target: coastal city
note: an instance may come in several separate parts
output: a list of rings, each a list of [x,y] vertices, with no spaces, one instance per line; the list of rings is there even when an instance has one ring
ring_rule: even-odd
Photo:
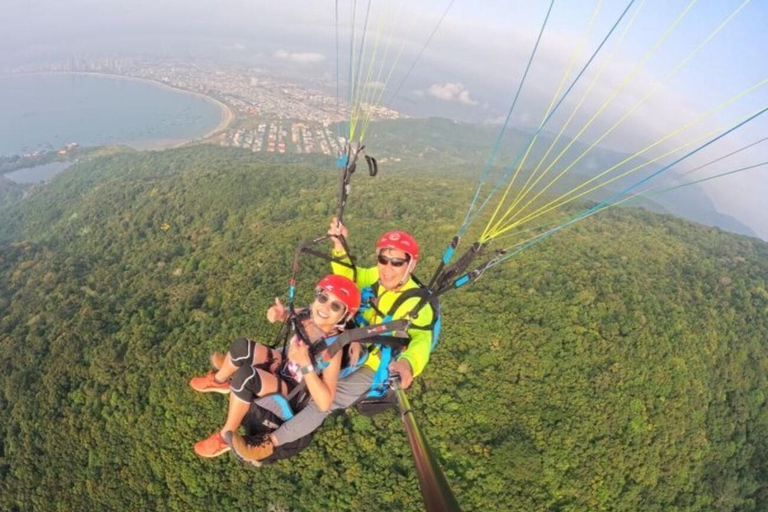
[[[337,125],[349,117],[346,106],[337,102],[335,95],[285,82],[258,68],[227,66],[179,61],[154,61],[134,59],[108,59],[72,58],[66,61],[33,68],[15,69],[14,73],[24,73],[45,71],[95,73],[144,79],[175,88],[204,95],[222,104],[226,112],[221,128],[201,142],[249,149],[255,152],[336,154],[343,144],[343,135],[337,132]],[[371,119],[376,120],[402,118],[402,114],[384,107],[371,107]]]
[[[334,154],[343,148],[344,138],[333,134],[327,126],[317,123],[272,121],[274,122],[263,122],[253,129],[246,129],[228,130],[220,145],[245,148],[257,152],[261,151],[283,153],[322,153],[328,155]]]

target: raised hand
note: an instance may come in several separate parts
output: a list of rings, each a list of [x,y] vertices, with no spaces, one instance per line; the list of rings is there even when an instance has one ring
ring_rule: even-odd
[[[285,306],[281,302],[279,298],[275,298],[275,304],[267,310],[267,319],[270,323],[281,322],[285,320],[287,316]]]
[[[348,239],[348,231],[346,227],[339,221],[337,217],[333,217],[330,223],[327,233],[329,235],[332,237],[331,239],[334,245],[334,250],[343,252],[344,248],[340,241],[338,237],[342,236],[346,239]]]

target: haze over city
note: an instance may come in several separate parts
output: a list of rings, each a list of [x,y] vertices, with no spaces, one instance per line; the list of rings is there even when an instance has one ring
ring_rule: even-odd
[[[343,69],[349,58],[349,20],[355,15],[360,26],[367,4],[338,3],[339,42],[336,47],[336,5],[332,2],[194,1],[174,2],[117,1],[109,3],[75,0],[64,2],[43,1],[13,2],[4,9],[4,29],[0,36],[0,67],[12,70],[38,64],[67,62],[73,58],[89,59],[150,57],[241,64],[264,69],[287,80],[319,87],[332,98],[337,78],[337,55]],[[664,2],[652,0],[637,5],[633,25],[615,47],[607,45],[604,53],[612,56],[605,66],[593,66],[579,83],[552,124],[559,127],[599,73],[593,89],[565,134],[573,137],[598,109],[606,108],[579,139],[590,144],[649,91],[658,89],[600,145],[631,154],[758,83],[756,89],[660,147],[672,148],[718,129],[722,132],[768,103],[768,94],[760,81],[768,77],[768,28],[762,2]],[[505,116],[550,3],[434,1],[413,4],[398,2],[372,4],[370,30],[372,38],[380,18],[393,20],[380,37],[395,40],[403,52],[397,74],[390,80],[389,91],[399,85],[396,96],[384,95],[384,105],[407,116],[439,116],[477,123],[501,123]],[[579,69],[626,6],[626,2],[571,2],[556,4],[510,124],[535,130],[552,99],[564,74]],[[705,189],[720,211],[733,216],[768,240],[768,214],[762,199],[768,192],[765,168],[706,183]],[[760,118],[675,168],[678,175],[762,138],[768,124]],[[765,161],[768,151],[761,144],[708,169],[713,174]],[[419,59],[425,42],[446,10],[445,18]],[[650,55],[656,40],[669,35]],[[616,96],[605,106],[604,102],[618,89]]]

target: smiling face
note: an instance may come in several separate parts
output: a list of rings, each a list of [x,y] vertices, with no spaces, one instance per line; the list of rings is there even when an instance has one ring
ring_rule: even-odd
[[[347,309],[343,302],[334,294],[322,289],[317,295],[310,307],[312,318],[314,322],[323,332],[328,333],[334,330],[336,325],[342,322],[346,314]]]
[[[410,260],[407,254],[401,250],[389,248],[385,248],[379,252],[377,260],[377,267],[379,271],[379,275],[380,283],[388,290],[395,290],[408,280],[409,274],[411,269]],[[384,261],[389,259],[389,263]],[[395,265],[400,264],[400,266]]]

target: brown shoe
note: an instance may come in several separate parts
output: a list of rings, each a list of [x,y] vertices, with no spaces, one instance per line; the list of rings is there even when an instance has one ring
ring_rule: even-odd
[[[219,352],[213,352],[210,356],[210,361],[212,366],[216,371],[220,370],[224,363],[226,358],[226,355]]]
[[[224,436],[231,446],[235,454],[244,461],[260,467],[262,461],[272,455],[274,451],[274,446],[270,440],[266,437],[259,445],[252,445],[246,442],[246,440],[236,432],[226,432]]]
[[[216,457],[230,450],[230,446],[225,441],[222,437],[219,431],[218,431],[206,439],[195,443],[194,450],[196,454],[202,457],[211,458]]]

